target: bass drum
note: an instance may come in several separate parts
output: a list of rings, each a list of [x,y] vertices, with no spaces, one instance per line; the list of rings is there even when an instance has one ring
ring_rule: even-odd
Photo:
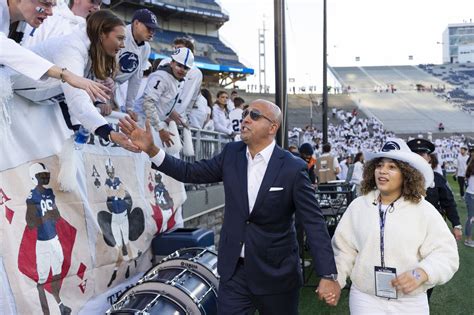
[[[178,300],[182,292],[173,292],[173,287],[163,283],[150,282],[139,284],[125,291],[106,313],[115,315],[136,314],[165,315],[176,315],[199,314],[198,308],[186,309],[184,301]],[[169,294],[171,293],[178,294],[177,296]]]
[[[200,274],[192,270],[178,266],[158,269],[156,267],[151,270],[139,281],[139,285],[148,284],[155,284],[164,290],[168,295],[173,297],[182,302],[181,306],[186,310],[187,314],[194,315],[212,315],[217,313],[217,290],[213,284]]]
[[[197,247],[195,248],[187,248],[178,250],[165,258],[157,265],[149,270],[145,275],[147,278],[148,273],[152,273],[154,270],[172,267],[181,267],[193,270],[203,276],[212,283],[217,291],[219,284],[219,276],[217,270],[217,253],[211,250],[204,248]]]

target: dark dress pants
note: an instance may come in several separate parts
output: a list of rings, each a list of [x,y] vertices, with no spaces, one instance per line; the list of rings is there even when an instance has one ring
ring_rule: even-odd
[[[231,279],[224,283],[220,283],[218,293],[218,315],[253,315],[257,309],[260,315],[298,315],[299,287],[291,291],[272,295],[253,295],[247,285],[245,268],[244,263],[239,262],[235,272]]]

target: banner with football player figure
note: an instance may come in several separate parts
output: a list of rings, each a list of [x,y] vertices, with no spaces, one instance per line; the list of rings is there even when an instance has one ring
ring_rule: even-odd
[[[55,155],[39,159],[32,156],[30,161],[0,172],[0,230],[1,234],[0,251],[0,268],[6,272],[0,272],[2,293],[0,297],[1,313],[34,314],[81,314],[81,309],[94,310],[101,313],[113,303],[121,290],[140,274],[151,267],[151,242],[154,235],[183,225],[181,206],[186,199],[184,185],[167,176],[152,169],[148,157],[144,154],[131,153],[92,134],[83,149],[75,151],[77,163],[77,189],[72,192],[62,192],[57,179],[60,169],[59,160]],[[48,132],[54,133],[60,127],[52,125],[43,126]],[[117,128],[117,118],[108,118],[113,127]]]
[[[2,222],[2,254],[8,280],[12,290],[18,314],[68,314],[77,312],[84,303],[94,295],[95,279],[91,276],[93,267],[86,236],[86,229],[80,193],[64,193],[60,191],[55,180],[58,173],[58,161],[55,156],[39,161],[33,161],[11,170],[2,172],[1,192],[4,214]]]

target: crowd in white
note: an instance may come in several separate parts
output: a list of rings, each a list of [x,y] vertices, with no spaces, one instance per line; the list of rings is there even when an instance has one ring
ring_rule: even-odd
[[[384,129],[383,124],[374,117],[370,118],[360,117],[356,109],[351,112],[345,110],[332,108],[332,116],[337,122],[328,124],[328,141],[331,145],[332,149],[331,153],[338,159],[339,163],[347,163],[348,158],[352,161],[357,154],[366,151],[379,151],[386,139],[396,137],[395,133]],[[461,148],[467,141],[466,136],[462,134],[457,134],[446,137],[435,139],[430,135],[418,134],[418,138],[426,138],[434,143],[436,147],[435,152],[437,155],[439,163],[437,171],[441,173],[450,173],[455,171],[457,159]],[[304,143],[310,143],[314,149],[314,156],[316,158],[322,154],[322,141],[323,135],[322,131],[310,126],[302,128],[296,127],[288,132],[289,143],[298,147]],[[339,176],[340,179],[345,179],[343,167]]]

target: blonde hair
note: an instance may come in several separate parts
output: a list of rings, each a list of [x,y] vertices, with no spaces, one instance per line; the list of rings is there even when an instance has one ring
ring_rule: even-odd
[[[92,71],[95,77],[99,79],[104,80],[109,77],[114,77],[117,70],[117,63],[116,58],[108,55],[107,54],[101,44],[101,35],[109,33],[117,26],[125,26],[125,23],[117,16],[109,10],[99,10],[89,15],[87,19],[87,35],[91,42],[90,46],[89,53],[91,59]]]

